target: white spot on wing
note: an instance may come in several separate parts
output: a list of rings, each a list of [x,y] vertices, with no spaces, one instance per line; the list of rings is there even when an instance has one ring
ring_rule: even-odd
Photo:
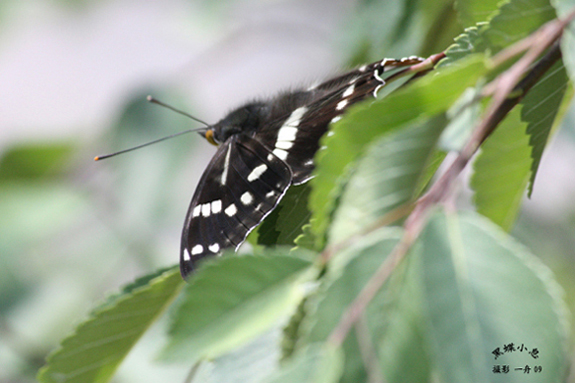
[[[354,91],[355,85],[356,84],[353,84],[347,88],[342,95],[343,98],[346,98],[352,95]]]
[[[288,127],[293,127],[297,128],[302,117],[307,111],[309,109],[306,107],[302,107],[295,109],[284,123],[281,128]]]
[[[222,186],[227,184],[226,183],[227,177],[231,152],[231,145],[229,145],[227,149],[227,150],[224,163],[224,167],[220,181]]]
[[[227,215],[230,217],[234,216],[237,212],[237,209],[234,204],[230,204],[224,211],[226,215]]]
[[[293,146],[293,142],[287,141],[277,141],[275,147],[281,149],[289,149]]]
[[[273,152],[276,156],[283,160],[287,158],[287,153],[284,149],[289,149],[293,145],[293,141],[295,141],[298,130],[298,127],[304,114],[308,111],[308,107],[301,107],[294,110],[281,127],[278,132],[277,140],[275,146],[276,148]]]
[[[202,210],[202,214],[204,217],[208,217],[209,216],[211,211],[210,207],[210,203],[206,203],[201,206]]]
[[[307,91],[311,91],[316,89],[319,84],[319,82],[314,82],[316,83],[312,83],[307,89]]]
[[[267,165],[263,164],[258,166],[254,169],[252,171],[248,176],[247,178],[248,182],[252,182],[258,179],[267,169]]]
[[[277,148],[273,150],[273,154],[275,155],[282,160],[284,160],[287,158],[288,154],[288,152],[287,151],[282,149]]]
[[[215,243],[209,246],[208,247],[209,250],[213,253],[217,253],[220,249],[220,247],[218,243]]]
[[[192,257],[194,255],[201,254],[203,251],[203,246],[199,244],[197,244],[191,249],[191,253]]]
[[[188,249],[185,249],[187,250],[183,252],[183,255],[184,261],[190,261],[191,259],[191,257]]]
[[[337,116],[333,118],[332,119],[330,122],[332,123],[335,123],[340,120],[341,120],[342,117],[341,116]]]
[[[211,211],[213,214],[217,214],[221,212],[222,206],[222,201],[220,200],[216,200],[211,202]]]
[[[274,196],[275,195],[275,191],[271,190],[273,191],[268,192],[265,196],[267,197],[265,198],[270,198]]]
[[[279,130],[278,135],[277,141],[293,141],[295,140],[298,129],[295,127],[288,126],[284,126]]]
[[[343,100],[339,102],[336,107],[336,110],[341,110],[345,108],[348,103],[348,100]]]
[[[253,197],[250,192],[244,192],[240,198],[241,202],[245,205],[248,205],[252,203],[253,201]]]
[[[200,215],[201,211],[201,205],[196,205],[193,210],[193,217],[198,217]]]

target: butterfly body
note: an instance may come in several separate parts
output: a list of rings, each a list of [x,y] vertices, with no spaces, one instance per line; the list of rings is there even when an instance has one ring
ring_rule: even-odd
[[[318,151],[320,138],[327,132],[330,123],[337,121],[348,107],[368,97],[376,97],[378,90],[387,83],[382,77],[388,70],[412,66],[422,62],[421,58],[411,57],[401,60],[385,59],[356,69],[309,88],[282,93],[270,100],[254,101],[232,111],[217,123],[206,128],[203,134],[209,142],[218,145],[218,149],[201,178],[193,197],[185,220],[181,243],[180,268],[184,278],[194,270],[198,261],[206,257],[216,255],[226,248],[238,248],[246,237],[277,205],[290,186],[304,183],[312,177],[314,155]]]

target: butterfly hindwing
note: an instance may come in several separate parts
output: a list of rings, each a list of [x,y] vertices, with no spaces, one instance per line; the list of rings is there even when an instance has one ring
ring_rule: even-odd
[[[226,248],[237,247],[244,241],[247,234],[265,218],[277,204],[291,184],[292,176],[289,166],[256,140],[245,134],[238,134],[230,137],[218,150],[202,176],[193,198],[187,214],[182,237],[180,261],[181,272],[184,277],[193,270],[196,262],[204,257],[216,255]]]

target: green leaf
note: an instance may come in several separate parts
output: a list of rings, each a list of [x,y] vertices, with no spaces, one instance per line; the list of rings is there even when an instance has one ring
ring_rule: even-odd
[[[375,355],[379,356],[379,366],[387,382],[420,382],[429,380],[429,357],[424,351],[426,347],[424,340],[424,326],[421,315],[421,304],[418,269],[410,259],[399,266],[370,303],[362,318],[365,325],[362,330],[354,327],[342,345],[345,355],[345,367],[342,382],[350,382],[365,381],[368,374],[360,349],[360,343],[365,344],[367,338],[375,349]],[[315,318],[308,318],[310,330],[305,339],[312,343],[327,339],[340,321],[343,315],[390,253],[397,244],[402,232],[398,229],[382,228],[364,237],[353,246],[338,254],[334,258],[335,264],[330,263],[330,267],[323,281],[322,293],[318,294],[318,301]],[[358,331],[362,331],[362,336],[358,336]]]
[[[448,66],[459,60],[464,58],[473,53],[483,52],[487,47],[486,43],[482,37],[480,32],[484,25],[480,26],[467,27],[464,32],[458,36],[454,38],[454,43],[448,47],[446,51],[445,50],[446,57],[439,62],[437,66],[437,69]]]
[[[445,115],[441,115],[424,121],[413,122],[402,128],[385,134],[368,149],[366,155],[359,161],[358,165],[340,198],[339,204],[334,216],[329,236],[330,242],[340,242],[345,239],[361,232],[386,214],[410,202],[416,195],[417,189],[441,131],[446,124]]]
[[[169,333],[170,339],[161,357],[176,360],[194,361],[201,358],[215,358],[250,340],[268,329],[284,316],[292,312],[302,297],[302,284],[306,279],[301,273],[310,270],[310,262],[299,257],[287,256],[289,250],[284,248],[281,255],[267,256],[230,256],[208,263],[193,276],[185,290],[180,305],[172,317]]]
[[[263,380],[262,383],[337,383],[342,373],[343,357],[341,350],[328,344],[316,343],[306,347],[295,355],[293,359],[285,363],[279,370]]]
[[[39,179],[42,178],[54,178],[58,176],[62,176],[69,167],[71,158],[75,148],[73,144],[69,142],[59,142],[57,143],[38,143],[17,145],[9,148],[3,153],[0,159],[0,180],[4,181],[9,180]]]
[[[477,124],[480,118],[482,110],[481,104],[479,101],[481,98],[481,91],[482,85],[475,88],[468,88],[447,112],[447,115],[450,121],[448,126],[445,129],[440,138],[439,147],[443,150],[447,152],[451,151],[458,152],[464,147]]]
[[[174,267],[169,268],[165,268],[144,276],[137,278],[134,282],[130,283],[125,286],[118,292],[110,295],[98,308],[98,310],[103,310],[109,307],[113,306],[119,301],[139,288],[147,286],[155,279],[161,276],[167,277],[174,278],[174,283],[178,281],[176,277],[180,268]],[[183,282],[179,287],[179,288],[183,287]],[[156,283],[157,281],[152,282]]]
[[[474,192],[474,202],[478,212],[486,216],[505,230],[509,231],[515,221],[530,175],[530,158],[529,139],[525,131],[527,124],[520,120],[521,107],[513,109],[482,145],[480,153],[473,164],[473,174],[470,185]]]
[[[523,106],[521,116],[522,121],[528,122],[527,133],[530,137],[529,144],[532,148],[531,156],[533,160],[531,166],[531,175],[529,185],[529,197],[532,194],[536,175],[544,149],[548,141],[549,135],[562,102],[568,83],[568,78],[562,61],[561,60],[552,67],[549,70],[541,80],[536,84],[533,87],[521,102]]]
[[[575,21],[571,21],[567,27],[564,30],[561,41],[562,58],[565,64],[567,71],[572,82],[575,82]],[[575,8],[575,0],[556,0],[552,2],[556,10],[559,17],[564,18]]]
[[[313,232],[318,238],[318,248],[324,239],[330,216],[345,179],[351,170],[352,164],[366,149],[370,142],[388,132],[398,128],[409,122],[425,117],[430,117],[447,110],[466,88],[474,85],[486,70],[482,56],[474,56],[440,72],[427,76],[375,103],[364,103],[350,110],[347,116],[333,126],[334,135],[330,137],[324,136],[322,143],[328,148],[319,151],[316,157],[316,177],[311,180],[313,189],[310,198],[310,207],[313,213],[312,226]]]
[[[493,54],[506,47],[526,37],[540,27],[546,22],[555,18],[555,13],[548,0],[510,0],[501,3],[498,9],[493,8],[493,1],[473,0],[475,1],[457,1],[457,7],[463,14],[464,18],[483,7],[483,9],[477,18],[478,25],[466,28],[464,33],[455,38],[455,43],[446,50],[446,58],[439,63],[438,67],[445,67],[460,59],[465,57],[472,53],[487,52]]]
[[[94,310],[88,319],[77,327],[74,334],[63,340],[61,346],[47,358],[47,364],[38,373],[38,381],[45,383],[84,383],[109,381],[120,363],[142,335],[178,294],[184,284],[178,269],[174,268],[167,271],[163,270],[142,278],[127,286],[119,293],[111,297],[103,304]]]
[[[458,11],[458,15],[464,26],[469,26],[481,22],[487,21],[493,13],[497,10],[497,6],[501,3],[501,0],[459,0],[455,2],[455,9]]]
[[[312,231],[312,227],[311,223],[308,223],[303,226],[301,230],[303,232],[293,241],[296,245],[296,249],[306,249],[320,251],[316,247],[317,243],[316,238]]]
[[[199,370],[191,383],[195,382],[208,383],[228,383],[232,382],[251,383],[261,383],[261,380],[269,375],[277,369],[280,352],[278,347],[281,337],[281,332],[279,326],[275,326],[272,330],[267,331],[239,348],[212,361],[201,363],[204,365]]]
[[[566,312],[559,287],[554,281],[549,270],[525,249],[487,220],[474,213],[458,215],[442,212],[433,215],[420,237],[422,268],[422,292],[432,360],[439,379],[443,382],[525,382],[525,375],[516,373],[513,368],[538,365],[543,369],[537,380],[547,382],[563,382],[567,368],[568,354]],[[498,348],[501,352],[510,343],[528,348],[524,351],[507,352],[495,359],[493,352]],[[497,375],[492,372],[493,365],[510,365],[510,373]],[[537,359],[528,353],[536,348],[539,353]]]
[[[367,281],[384,261],[399,240],[398,232],[393,230],[394,234],[390,236],[390,230],[385,228],[376,231],[365,237],[363,241],[341,253],[336,254],[328,270],[328,274],[323,281],[323,294],[318,295],[315,299],[319,300],[314,316],[308,319],[308,331],[304,338],[309,343],[325,341],[340,321],[344,313],[365,286]],[[365,372],[364,367],[355,333],[351,332],[343,344],[343,350],[345,354],[345,360],[343,382],[361,381],[365,379]],[[388,298],[385,292],[380,291],[379,295],[376,300]],[[379,315],[380,322],[387,321],[387,317]]]
[[[416,189],[416,196],[419,196],[426,190],[437,171],[447,156],[446,152],[439,150],[435,150],[427,164],[423,172],[422,177],[419,182]]]
[[[416,383],[429,381],[432,367],[430,357],[427,351],[426,326],[422,315],[421,268],[421,262],[419,258],[409,256],[404,260],[405,266],[399,268],[395,271],[396,281],[394,285],[390,286],[387,294],[391,299],[384,296],[380,299],[374,299],[371,318],[373,325],[372,333],[379,357],[380,365],[388,382],[407,383],[411,382]],[[419,349],[421,352],[412,352]]]
[[[309,183],[290,187],[278,205],[257,229],[258,236],[257,243],[261,245],[271,246],[276,245],[284,245],[293,246],[295,239],[303,233],[303,226],[308,223],[311,215],[307,206],[311,187]]]
[[[489,28],[484,29],[483,35],[489,43],[495,52],[516,42],[526,37],[543,25],[543,24],[557,17],[555,11],[548,0],[509,0],[501,6],[498,13],[489,21]]]
[[[516,218],[526,187],[529,183],[529,196],[532,191],[534,181],[544,148],[547,143],[550,132],[556,117],[567,86],[567,77],[562,63],[558,62],[529,92],[517,108],[511,111],[489,138],[482,145],[481,152],[474,164],[474,174],[470,184],[475,193],[474,198],[478,211],[506,230],[510,230]]]
[[[561,48],[563,56],[563,60],[565,63],[571,82],[575,82],[575,21],[572,21],[569,25],[564,31],[563,37],[561,40]]]
[[[281,344],[281,361],[286,360],[292,356],[296,349],[297,343],[301,335],[301,325],[307,315],[307,310],[309,295],[301,300],[288,322],[283,329],[283,336]],[[315,294],[315,290],[311,293],[311,294]]]

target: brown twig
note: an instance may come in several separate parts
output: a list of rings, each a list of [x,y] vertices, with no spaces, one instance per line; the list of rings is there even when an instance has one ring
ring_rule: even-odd
[[[364,313],[367,306],[406,254],[424,227],[427,216],[431,208],[449,196],[455,180],[468,163],[481,144],[493,131],[508,113],[523,97],[527,92],[561,56],[559,41],[563,27],[575,17],[575,10],[564,20],[556,20],[545,25],[533,35],[527,38],[531,44],[525,55],[508,70],[500,75],[488,86],[493,94],[493,99],[483,118],[473,132],[466,145],[437,181],[431,187],[416,203],[404,224],[404,233],[402,238],[344,313],[340,321],[329,337],[328,341],[340,346],[352,327]],[[501,56],[496,56],[493,62],[499,63],[513,51],[504,52]],[[547,50],[546,54],[534,65],[535,60]],[[524,43],[520,42],[516,45],[524,48]]]

